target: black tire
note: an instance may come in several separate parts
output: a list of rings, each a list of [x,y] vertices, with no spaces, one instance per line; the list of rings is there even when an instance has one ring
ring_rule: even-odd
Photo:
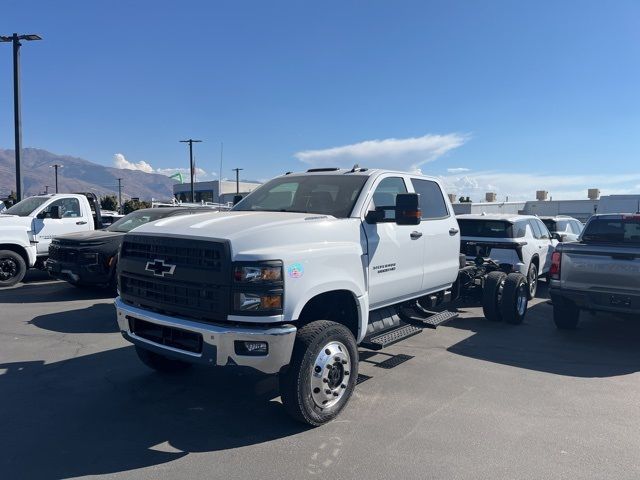
[[[553,317],[556,328],[564,330],[571,330],[576,328],[579,321],[580,309],[573,303],[567,300],[555,299],[553,303]]]
[[[502,288],[507,275],[503,272],[499,271],[495,271],[489,273],[485,279],[482,294],[482,307],[485,318],[492,321],[502,321],[502,318],[500,310],[500,298],[502,294]]]
[[[0,288],[10,287],[20,282],[25,276],[27,269],[26,263],[21,255],[11,250],[0,250]]]
[[[348,402],[356,386],[358,374],[358,353],[355,339],[350,330],[343,325],[328,320],[320,320],[308,324],[298,330],[295,342],[290,364],[280,372],[280,391],[283,404],[288,414],[296,420],[313,426],[317,426],[327,423],[337,416]],[[335,390],[342,389],[341,395],[335,404],[324,407],[314,400],[317,390],[312,391],[312,382],[324,375],[325,370],[318,364],[323,352],[327,353],[327,358],[333,356],[324,348],[337,344],[346,348],[349,360],[349,370],[343,370],[340,385]],[[341,368],[341,363],[335,363],[335,369]],[[331,365],[325,364],[327,369],[332,369]]]
[[[528,298],[530,300],[535,298],[537,291],[539,276],[538,268],[535,263],[532,262],[529,267],[526,279],[529,287]]]
[[[136,352],[140,360],[148,367],[158,372],[168,374],[181,372],[191,367],[191,363],[169,358],[146,349],[136,346]]]
[[[504,321],[511,324],[520,324],[525,318],[529,298],[528,297],[529,287],[526,277],[520,273],[511,273],[507,275],[504,283],[500,305],[500,311]]]

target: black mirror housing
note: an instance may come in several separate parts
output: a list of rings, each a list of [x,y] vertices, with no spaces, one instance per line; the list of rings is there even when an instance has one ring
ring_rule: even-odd
[[[420,224],[422,215],[419,203],[419,195],[415,193],[405,193],[401,194],[397,194],[396,198],[395,215],[395,220],[398,225],[416,225]]]
[[[235,205],[241,201],[243,197],[241,196],[243,195],[235,195],[233,199],[233,205]]]
[[[49,207],[49,214],[48,216],[53,219],[61,219],[62,217],[62,211],[60,206],[56,205]]]

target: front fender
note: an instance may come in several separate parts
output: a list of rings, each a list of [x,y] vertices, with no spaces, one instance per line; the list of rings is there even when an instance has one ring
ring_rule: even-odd
[[[31,267],[35,264],[36,258],[36,244],[31,242],[31,238],[29,234],[29,230],[27,228],[20,226],[3,226],[0,227],[0,248],[4,245],[18,247],[22,249],[26,252],[28,259],[29,267]]]

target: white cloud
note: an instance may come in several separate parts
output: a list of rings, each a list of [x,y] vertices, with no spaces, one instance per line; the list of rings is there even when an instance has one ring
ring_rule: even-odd
[[[449,168],[448,167],[447,172],[452,174],[468,172],[471,170],[468,168],[460,167],[457,167],[453,168]]]
[[[640,174],[576,175],[551,175],[527,173],[510,173],[487,171],[469,173],[444,175],[439,177],[448,193],[454,193],[458,196],[468,196],[475,201],[483,201],[487,192],[497,192],[499,201],[504,201],[508,197],[510,201],[534,200],[536,190],[546,190],[553,199],[587,199],[587,188],[600,188],[602,195],[616,194],[640,193],[637,183],[640,179]]]
[[[148,163],[144,161],[136,162],[131,162],[127,160],[123,154],[118,153],[113,156],[113,163],[115,168],[123,169],[136,170],[142,171],[148,173],[155,173],[167,176],[171,176],[177,173],[181,173],[186,182],[190,175],[190,170],[187,168],[154,168]],[[196,167],[195,170],[195,176],[197,181],[207,181],[217,178],[217,172],[208,172],[202,168]]]
[[[118,153],[113,156],[113,162],[115,167],[121,169],[138,170],[143,171],[147,173],[153,173],[153,168],[146,161],[141,161],[136,163],[128,161],[123,154]]]
[[[413,171],[418,170],[421,165],[433,161],[465,143],[469,139],[468,135],[456,133],[442,135],[430,134],[419,137],[400,139],[391,138],[380,140],[369,140],[353,144],[317,150],[307,150],[298,152],[294,154],[297,159],[305,163],[316,166],[330,166],[351,167],[355,162],[364,167],[382,167]]]

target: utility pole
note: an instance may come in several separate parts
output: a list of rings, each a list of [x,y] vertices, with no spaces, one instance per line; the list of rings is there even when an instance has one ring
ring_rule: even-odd
[[[239,172],[243,170],[243,168],[233,168],[235,169],[231,169],[236,172],[236,195],[239,195]]]
[[[194,189],[194,172],[193,149],[193,143],[201,143],[203,140],[195,140],[191,138],[187,140],[180,140],[180,143],[189,143],[190,163],[190,182],[191,202],[193,203],[195,202]]]
[[[13,46],[13,69],[14,103],[14,124],[15,146],[16,178],[16,197],[18,202],[22,200],[23,190],[23,182],[21,172],[21,146],[22,142],[21,131],[21,117],[20,94],[20,70],[19,65],[21,40],[31,41],[36,40],[41,40],[41,36],[34,34],[20,35],[14,32],[12,36],[0,36],[0,42],[11,42]]]
[[[58,193],[58,169],[63,167],[63,165],[59,164],[53,164],[55,165],[51,165],[50,167],[55,169],[55,193]]]
[[[121,215],[123,211],[122,200],[122,178],[117,178],[118,182],[118,210]]]
[[[45,185],[45,194],[48,194],[49,185]]]

